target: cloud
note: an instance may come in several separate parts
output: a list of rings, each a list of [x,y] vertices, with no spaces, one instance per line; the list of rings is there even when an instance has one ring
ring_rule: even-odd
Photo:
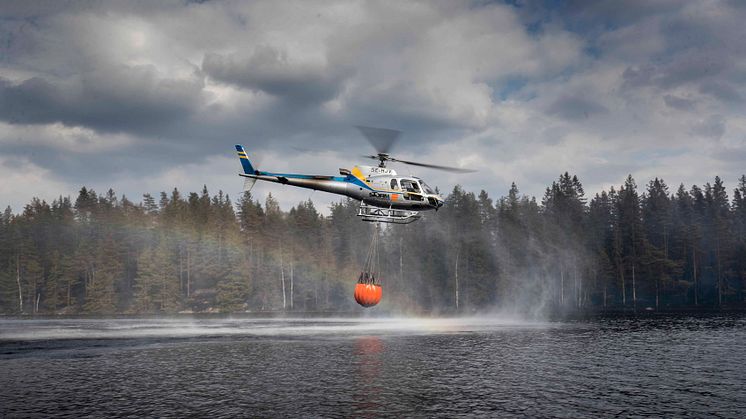
[[[37,166],[25,159],[11,158],[0,156],[0,192],[2,211],[8,206],[16,213],[21,212],[24,206],[30,202],[32,198],[38,197],[49,202],[61,196],[68,196],[74,193],[76,187],[56,180],[53,173],[43,167]]]
[[[485,189],[493,195],[504,194],[514,179],[527,194],[541,195],[545,186],[566,170],[579,174],[589,193],[622,181],[628,172],[639,177],[662,176],[671,182],[704,183],[712,173],[735,179],[743,170],[732,157],[743,155],[746,120],[740,109],[746,94],[746,51],[742,27],[746,11],[738,2],[616,1],[543,3],[403,2],[232,1],[195,3],[177,1],[156,3],[24,2],[5,9],[0,31],[3,44],[0,65],[0,155],[17,188],[47,196],[55,189],[74,191],[82,184],[124,192],[131,196],[175,186],[197,190],[206,182],[211,189],[240,190],[241,183],[230,164],[233,143],[242,143],[270,169],[324,174],[361,162],[354,157],[372,152],[353,125],[381,126],[405,131],[393,152],[399,158],[475,168],[479,174],[459,176],[422,169],[413,172],[446,191],[458,182],[473,190]],[[256,189],[262,195],[274,190],[285,206],[307,197],[307,192],[269,186]],[[0,188],[0,201],[16,201],[15,191]],[[298,152],[297,147],[317,151],[313,154]]]
[[[269,46],[260,46],[251,56],[241,59],[234,54],[224,55],[213,53],[207,53],[202,64],[203,71],[211,77],[220,82],[232,84],[241,87],[261,91],[271,95],[285,99],[291,103],[307,104],[327,101],[337,96],[345,80],[345,76],[340,68],[333,69],[319,63],[296,63],[284,52]]]
[[[692,129],[692,132],[696,135],[717,139],[721,138],[725,132],[725,122],[721,115],[714,115],[701,121],[698,121]]]
[[[737,84],[732,84],[728,82],[720,80],[710,80],[702,83],[699,87],[699,92],[710,96],[726,104],[739,105],[743,103],[743,94],[739,92],[739,86],[741,91],[743,88]]]
[[[663,98],[666,105],[672,108],[679,110],[687,111],[693,109],[695,105],[694,101],[689,99],[676,96],[675,95],[667,94]]]
[[[634,24],[647,17],[660,14],[673,12],[680,9],[680,2],[673,0],[663,0],[652,2],[641,0],[630,0],[623,2],[611,0],[601,0],[590,3],[580,0],[572,0],[567,2],[561,11],[570,19],[584,23],[588,25],[619,26]]]
[[[118,66],[102,68],[76,76],[69,80],[51,80],[41,77],[33,77],[16,83],[0,78],[0,119],[12,124],[48,124],[61,123],[67,126],[85,126],[101,131],[143,131],[173,123],[186,117],[200,105],[203,83],[200,77],[181,79],[161,77],[153,66]]]
[[[113,133],[101,134],[91,129],[78,126],[68,127],[61,123],[28,125],[0,123],[0,146],[9,147],[26,147],[31,146],[51,149],[57,153],[69,153],[92,154],[104,152],[109,153],[135,145],[138,141],[136,137],[123,134]]]
[[[547,107],[547,112],[551,115],[555,115],[568,120],[578,120],[591,117],[595,114],[608,112],[608,110],[602,105],[584,97],[574,96],[565,96],[558,99]]]

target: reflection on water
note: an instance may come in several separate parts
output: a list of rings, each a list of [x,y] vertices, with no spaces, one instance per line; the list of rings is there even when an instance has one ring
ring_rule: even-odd
[[[508,319],[387,319],[264,320],[252,319],[206,320],[90,320],[0,321],[0,417],[108,416],[307,417],[330,416],[392,416],[451,417],[465,415],[511,417],[590,417],[609,416],[710,417],[741,417],[746,408],[743,391],[746,386],[746,317],[738,316],[673,317],[613,319],[571,323],[529,323]]]
[[[374,417],[376,412],[383,411],[380,396],[383,390],[380,377],[382,368],[382,353],[384,349],[384,343],[379,337],[373,336],[363,336],[355,339],[354,361],[357,373],[355,378],[356,390],[353,398],[355,402],[354,407],[356,415],[366,417]]]

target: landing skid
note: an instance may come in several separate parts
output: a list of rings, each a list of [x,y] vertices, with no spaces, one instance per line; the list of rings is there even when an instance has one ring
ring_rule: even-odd
[[[378,207],[361,203],[359,210],[357,215],[362,218],[363,221],[374,222],[379,222],[399,224],[408,224],[419,219],[421,216],[417,211],[413,211]]]

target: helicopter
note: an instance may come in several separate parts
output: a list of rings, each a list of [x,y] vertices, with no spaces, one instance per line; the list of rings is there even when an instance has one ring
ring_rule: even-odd
[[[338,176],[278,173],[260,171],[253,166],[246,151],[242,145],[234,145],[244,171],[238,175],[245,178],[244,191],[250,191],[258,180],[322,191],[345,196],[361,201],[357,215],[364,221],[403,224],[407,224],[418,220],[421,216],[420,211],[437,210],[444,205],[444,198],[420,178],[413,176],[401,176],[393,169],[386,167],[386,162],[392,162],[447,171],[454,173],[469,173],[473,170],[403,160],[390,156],[389,151],[401,134],[401,131],[384,128],[357,126],[357,128],[376,150],[377,154],[362,157],[380,161],[377,166],[356,165],[352,169],[340,168]]]

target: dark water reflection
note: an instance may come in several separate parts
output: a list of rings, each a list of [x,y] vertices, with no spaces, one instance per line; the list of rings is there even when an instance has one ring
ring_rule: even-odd
[[[610,319],[571,323],[526,323],[497,319],[425,320],[106,320],[0,321],[0,416],[201,416],[224,417],[414,416],[431,417],[477,416],[584,417],[611,416],[708,417],[743,417],[746,410],[746,318],[740,316],[671,317],[660,318]]]
[[[382,355],[384,351],[384,342],[380,337],[374,336],[364,336],[355,339],[354,362],[356,366],[356,374],[359,379],[355,381],[354,406],[355,413],[365,417],[374,417],[376,413],[385,411],[385,405],[381,395],[384,391],[385,385],[381,375],[383,367]]]

